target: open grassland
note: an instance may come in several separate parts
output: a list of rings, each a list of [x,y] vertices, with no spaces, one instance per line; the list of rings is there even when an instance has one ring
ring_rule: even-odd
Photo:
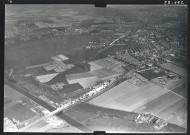
[[[148,84],[141,87],[139,87],[130,83],[126,81],[125,81],[101,95],[95,98],[88,102],[91,104],[103,107],[126,111],[132,111],[139,107],[156,98],[168,92],[168,90],[156,85],[152,83],[148,83]]]

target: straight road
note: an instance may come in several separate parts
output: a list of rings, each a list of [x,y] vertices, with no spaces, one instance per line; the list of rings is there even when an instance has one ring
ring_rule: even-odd
[[[29,93],[25,90],[24,89],[19,87],[7,80],[4,80],[4,84],[6,84],[13,88],[15,90],[29,98],[45,108],[51,112],[55,110],[56,110],[56,108],[51,106],[51,105],[48,104],[44,101],[40,99]],[[72,126],[73,126],[82,131],[86,133],[86,132],[88,133],[92,133],[93,131],[87,127],[77,121],[66,115],[61,111],[62,112],[60,112],[57,114],[56,115],[61,118],[67,122]]]

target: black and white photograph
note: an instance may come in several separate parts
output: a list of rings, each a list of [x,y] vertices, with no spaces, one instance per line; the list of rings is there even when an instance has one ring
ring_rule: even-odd
[[[3,132],[52,133],[92,133],[95,131],[104,131],[107,133],[187,133],[187,104],[188,98],[187,94],[188,76],[187,59],[188,45],[187,40],[188,10],[188,6],[184,4],[180,5],[168,5],[164,4],[158,5],[108,4],[107,7],[96,7],[92,4],[5,4],[5,30],[4,53],[4,103]]]

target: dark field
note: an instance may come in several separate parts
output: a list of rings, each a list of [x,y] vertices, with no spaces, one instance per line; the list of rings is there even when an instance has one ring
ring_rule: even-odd
[[[27,69],[27,73],[29,73],[34,76],[38,76],[48,74],[52,74],[56,72],[52,70],[48,71],[42,66],[42,67],[33,68],[31,69]]]
[[[188,91],[187,84],[185,83],[182,84],[173,89],[172,91],[176,93],[181,95],[182,96],[187,98],[187,89]]]
[[[169,86],[168,85],[168,89],[169,89],[178,94],[186,98],[187,98],[187,96],[188,92],[187,94],[188,86],[188,81],[185,79],[182,79],[178,80],[178,81],[174,83]]]
[[[53,78],[53,79],[48,82],[46,82],[47,85],[51,85],[63,82],[65,84],[69,84],[66,79],[65,73],[61,73],[59,74]]]
[[[64,85],[62,89],[58,91],[61,95],[62,95],[74,92],[78,90],[84,88],[78,83],[73,83],[75,84]]]
[[[146,70],[138,73],[141,75],[146,78],[150,80],[152,79],[166,75],[165,72],[160,69],[159,70],[158,72],[154,72],[158,69],[153,68],[155,69]]]
[[[92,55],[95,50],[90,50],[86,51],[80,47],[87,45],[86,44],[90,41],[96,40],[94,38],[88,35],[81,34],[83,35],[72,35],[58,36],[54,36],[47,38],[33,40],[25,41],[18,41],[11,47],[5,47],[5,72],[7,75],[10,71],[10,68],[14,68],[14,72],[20,73],[24,72],[26,67],[29,66],[49,62],[51,56],[53,56],[59,54],[63,54],[70,58],[70,59],[74,60],[74,62],[78,63],[88,59],[90,55]]]

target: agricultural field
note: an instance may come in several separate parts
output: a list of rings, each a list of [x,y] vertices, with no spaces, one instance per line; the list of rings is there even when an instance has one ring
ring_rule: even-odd
[[[91,89],[89,88],[85,88],[87,89],[81,89],[75,92],[69,93],[65,96],[68,98],[70,98],[75,99],[81,96],[81,95],[85,95],[84,94],[91,91]]]
[[[161,64],[161,68],[162,67],[173,72],[179,74],[177,75],[185,76],[186,78],[187,74],[187,70],[181,67],[175,65],[171,63],[163,63],[165,64]]]
[[[51,117],[48,117],[42,120],[31,126],[24,129],[24,131],[31,132],[47,132],[51,130],[56,129],[67,127],[70,127],[68,123],[62,119],[58,117],[54,116],[49,116]],[[71,129],[73,128],[72,126]]]
[[[99,70],[101,66],[103,68],[112,68],[114,66],[113,63],[112,63],[108,61],[104,58],[105,59],[100,59],[93,61],[89,63],[92,67],[91,67],[94,71],[94,68],[98,68]],[[97,67],[98,65],[99,67]],[[98,69],[96,69],[96,70],[97,70]]]
[[[77,63],[78,63],[85,60],[87,60],[92,54],[96,52],[96,50],[87,51],[80,48],[85,45],[90,41],[94,40],[93,36],[83,34],[79,35],[70,35],[58,36],[54,36],[43,38],[33,40],[23,41],[17,40],[13,45],[13,47],[5,47],[5,74],[9,73],[10,68],[14,69],[15,73],[19,74],[23,74],[26,73],[25,68],[28,66],[49,62],[51,57],[55,55],[63,53],[68,57],[75,60],[73,61]]]
[[[129,72],[134,69],[134,66],[128,64],[124,64],[126,65],[121,67],[127,72]]]
[[[177,82],[173,83],[167,87],[167,88],[180,95],[186,98],[187,98],[188,83],[187,81],[189,81],[184,79],[179,79]]]
[[[83,72],[85,73],[70,74],[66,75],[67,80],[69,84],[78,83],[85,88],[89,87],[89,86],[94,84],[100,80],[99,78],[93,75],[88,72]]]
[[[4,104],[8,104],[8,103],[12,102],[12,100],[8,98],[4,97]]]
[[[51,134],[56,133],[84,133],[82,131],[74,127],[66,126],[63,127],[53,128],[45,132],[48,133],[53,133]]]
[[[109,69],[103,68],[101,69],[88,72],[93,75],[98,77],[99,78],[103,80],[107,78],[112,78],[119,75],[120,74],[115,71]]]
[[[107,108],[109,108],[126,111],[132,111],[139,107],[156,98],[168,92],[168,90],[152,83],[151,82],[143,86],[139,87],[135,85],[128,82],[129,81],[125,81],[120,84],[114,87],[108,91],[99,96],[95,98],[88,102],[91,104]],[[108,97],[110,98],[107,98]]]
[[[69,84],[66,79],[65,73],[60,73],[48,82],[44,83],[48,85],[53,85],[59,83]]]
[[[155,49],[156,47],[152,44],[147,44],[133,43],[132,41],[128,43],[127,42],[126,49],[130,51],[128,52],[134,52],[132,53],[139,52],[143,52],[149,50]]]
[[[40,67],[30,68],[26,70],[27,72],[28,73],[34,76],[38,76],[46,74],[52,74],[56,72],[52,70],[46,71],[48,70],[44,70],[46,69],[42,66]]]
[[[165,71],[161,69],[155,68],[150,68],[152,69],[145,70],[138,72],[139,74],[146,78],[150,80],[152,79],[166,75]]]
[[[172,63],[173,63],[178,66],[183,68],[187,68],[187,64],[188,64],[187,60],[185,58],[177,57],[179,58],[174,58],[172,59]]]
[[[30,126],[28,129],[27,127],[27,132],[38,132],[39,130],[40,129],[48,125],[50,123],[48,123],[44,121],[41,121],[35,124],[36,125]]]
[[[136,112],[150,112],[163,119],[171,123],[178,125],[182,125],[187,119],[187,100],[184,98],[173,93],[169,91],[170,92],[168,92],[153,100],[134,110]]]
[[[126,65],[122,63],[124,62],[121,62],[112,58],[103,58],[105,59],[100,59],[93,61],[89,63],[91,66],[91,71],[96,70],[98,70],[102,68],[113,69],[114,69],[114,67],[120,66],[124,66]]]
[[[20,122],[26,121],[27,120],[31,118],[36,116],[36,114],[32,111],[26,107],[19,103],[17,104],[16,104],[7,108],[6,109],[4,112],[5,114],[4,115],[9,118],[12,119],[14,118],[15,119],[19,121]]]
[[[99,96],[89,101],[88,103],[94,105],[102,107],[108,108],[125,111],[141,113],[142,112],[148,112],[152,113],[161,118],[167,121],[180,126],[181,125],[185,122],[187,114],[186,109],[187,111],[187,100],[183,97],[180,95],[176,94],[168,89],[162,87],[150,82],[147,84],[139,87],[126,81],[125,81]]]
[[[97,106],[91,105],[92,104],[83,103],[65,112],[65,114],[69,116],[83,124],[91,129],[95,131],[104,131],[113,133],[118,132],[122,133],[131,132],[160,132],[156,130],[151,126],[149,125],[140,124],[136,124],[135,119],[138,115],[138,113],[129,112],[105,108]],[[165,132],[175,132],[175,131],[179,132],[183,132],[186,130],[185,129],[175,125],[169,124],[168,125],[168,126],[160,131]]]
[[[73,83],[75,84],[64,85],[62,89],[58,91],[61,95],[67,94],[70,93],[75,92],[80,89],[84,89],[83,88],[79,83]]]
[[[115,71],[114,71],[110,69],[104,68],[102,68],[100,69],[87,72],[72,74],[67,74],[66,77],[67,81],[69,84],[78,83],[84,87],[85,88],[86,88],[92,85],[101,80],[103,80],[115,77],[121,75]]]
[[[25,97],[25,96],[21,94],[14,90],[12,90],[14,89],[8,86],[9,85],[4,85],[4,97],[5,97],[13,101],[19,100],[20,99],[24,99]]]

